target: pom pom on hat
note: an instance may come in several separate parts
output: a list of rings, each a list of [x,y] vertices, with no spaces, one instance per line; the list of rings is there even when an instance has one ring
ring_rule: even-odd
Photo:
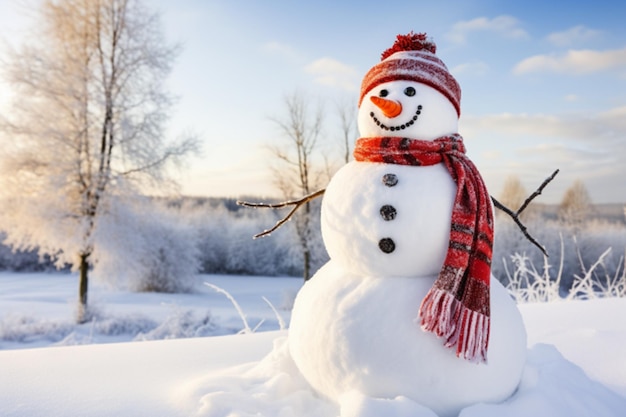
[[[434,54],[436,53],[436,45],[432,39],[428,38],[425,33],[414,34],[412,31],[408,35],[398,35],[392,47],[384,51],[381,55],[381,60],[384,60],[394,53],[396,52],[409,51],[416,51],[425,50]]]
[[[383,83],[398,80],[416,81],[433,87],[448,98],[460,116],[460,108],[461,90],[459,85],[442,61],[435,54],[437,45],[423,33],[415,34],[411,32],[406,35],[398,35],[394,45],[381,54],[381,62],[370,69],[363,79],[359,101],[360,106],[364,96],[373,88]]]

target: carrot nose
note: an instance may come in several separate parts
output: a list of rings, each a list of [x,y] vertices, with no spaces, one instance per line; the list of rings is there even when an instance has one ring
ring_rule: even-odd
[[[380,108],[383,113],[386,117],[391,118],[398,116],[402,111],[402,106],[400,102],[396,101],[390,100],[376,96],[371,96],[370,99],[376,106]]]

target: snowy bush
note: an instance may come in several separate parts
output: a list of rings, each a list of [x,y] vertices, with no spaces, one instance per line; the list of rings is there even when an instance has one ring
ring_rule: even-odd
[[[109,336],[115,336],[131,334],[139,334],[143,332],[149,331],[157,327],[159,325],[155,321],[141,314],[128,314],[130,315],[115,317],[101,314],[97,316],[93,316],[91,322],[93,333]]]
[[[199,337],[210,336],[215,334],[219,327],[213,322],[211,315],[208,313],[198,318],[192,311],[185,311],[178,309],[171,315],[166,318],[162,323],[146,332],[139,332],[134,339],[139,341]]]
[[[28,271],[52,271],[56,269],[55,264],[48,255],[39,256],[37,249],[25,250],[15,250],[4,244],[0,244],[0,270],[7,270],[19,272]],[[6,233],[0,232],[0,243],[5,241],[6,237]]]
[[[123,340],[130,340],[127,336],[137,341],[198,337],[227,334],[237,332],[233,329],[222,328],[215,323],[209,312],[197,315],[191,310],[176,308],[160,322],[141,314],[136,313],[124,315],[108,315],[100,312],[93,314],[89,322],[82,324],[77,324],[69,319],[48,319],[25,314],[8,314],[0,319],[0,341],[4,342],[24,344],[52,344],[60,346],[97,343],[99,339],[122,336]]]
[[[507,287],[518,303],[525,302],[544,302],[556,300],[560,297],[559,292],[559,282],[562,274],[557,274],[556,278],[552,279],[550,275],[550,266],[547,262],[548,258],[544,258],[545,262],[540,270],[539,270],[531,263],[526,255],[517,253],[511,256],[511,260],[514,268],[512,273],[510,273],[505,262],[506,274],[508,280]]]
[[[63,339],[72,332],[74,325],[68,321],[59,321],[36,318],[33,316],[25,314],[6,314],[0,321],[0,340],[12,342],[27,343],[42,339],[52,342],[57,342]]]
[[[142,199],[117,201],[109,215],[102,218],[95,232],[95,260],[94,275],[97,279],[137,291],[176,292],[188,292],[193,290],[195,283],[195,276],[199,269],[199,253],[198,234],[175,207],[169,207],[154,200]]]
[[[594,298],[600,296],[608,296],[615,297],[626,296],[626,275],[624,271],[626,248],[626,227],[624,223],[597,219],[588,221],[582,225],[578,224],[573,228],[565,226],[559,221],[539,217],[528,220],[527,225],[529,230],[545,247],[549,255],[548,259],[522,235],[514,224],[502,220],[497,224],[492,269],[493,274],[507,286],[519,301],[549,301],[561,298]]]
[[[180,201],[133,200],[112,202],[108,215],[101,218],[95,234],[95,278],[114,285],[139,290],[177,291],[190,289],[191,281],[185,279],[197,272],[207,273],[276,276],[302,276],[303,257],[291,221],[267,238],[253,239],[254,235],[272,226],[286,213],[269,209],[246,209],[238,207],[230,200],[185,199]],[[30,252],[12,252],[10,248],[0,245],[0,269],[36,271],[50,268],[50,263],[44,263],[37,257],[37,247]],[[328,259],[319,228],[319,205],[314,205],[314,232],[311,238],[311,259],[313,272],[322,266]],[[178,277],[173,288],[168,277]]]
[[[548,302],[560,299],[591,299],[605,297],[626,297],[626,262],[612,274],[608,273],[604,262],[611,249],[610,247],[600,256],[596,262],[589,266],[582,265],[583,275],[575,274],[572,286],[566,295],[561,295],[559,284],[562,278],[563,264],[563,254],[554,279],[551,275],[551,267],[546,256],[541,270],[536,268],[525,255],[515,254],[511,257],[514,268],[512,274],[507,268],[507,288],[518,303],[529,302]]]
[[[285,275],[292,276],[302,275],[302,255],[293,226],[290,221],[270,236],[253,240],[253,236],[273,226],[285,213],[269,209],[257,209],[228,207],[228,201],[223,201],[216,204],[186,202],[182,204],[182,208],[200,235],[201,271],[205,273],[218,273],[275,276]],[[312,266],[315,271],[329,259],[322,242],[318,224],[315,224],[315,234],[311,237],[312,249]],[[315,214],[316,219],[320,216]]]

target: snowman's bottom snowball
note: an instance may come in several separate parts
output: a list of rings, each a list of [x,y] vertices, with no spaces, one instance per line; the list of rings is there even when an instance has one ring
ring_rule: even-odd
[[[362,277],[345,272],[331,260],[300,290],[293,308],[288,341],[290,353],[297,367],[314,389],[336,403],[343,394],[355,390],[371,397],[386,398],[406,397],[433,410],[441,417],[457,415],[462,408],[480,402],[499,402],[509,397],[515,390],[521,378],[526,352],[526,335],[521,316],[515,304],[501,284],[492,278],[491,289],[491,330],[487,364],[477,364],[455,357],[455,351],[444,347],[442,341],[432,334],[423,332],[416,321],[420,303],[436,278]]]

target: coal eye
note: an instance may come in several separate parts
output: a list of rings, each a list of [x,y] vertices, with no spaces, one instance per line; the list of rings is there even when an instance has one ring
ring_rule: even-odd
[[[381,97],[385,97],[389,94],[388,90],[384,89],[380,91],[379,96]]]
[[[404,93],[405,95],[410,97],[415,95],[416,91],[413,87],[407,87],[404,91]]]

